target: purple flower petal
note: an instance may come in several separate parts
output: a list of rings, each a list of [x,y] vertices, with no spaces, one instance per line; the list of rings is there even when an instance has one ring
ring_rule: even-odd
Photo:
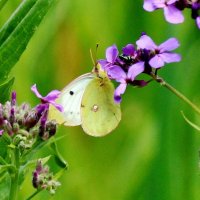
[[[181,11],[178,9],[173,5],[169,5],[169,6],[164,7],[164,13],[166,21],[167,21],[174,24],[182,23],[184,21],[184,17]]]
[[[106,58],[109,63],[114,63],[119,53],[117,48],[116,45],[114,45],[109,47],[108,47],[106,51]]]
[[[133,44],[129,44],[125,46],[122,50],[124,55],[129,56],[134,56],[135,52],[135,49]]]
[[[61,112],[63,112],[64,108],[60,105],[55,102],[55,101],[59,96],[61,92],[57,90],[54,90],[49,93],[44,97],[39,93],[37,89],[36,84],[34,84],[31,88],[31,89],[36,95],[39,99],[41,99],[42,104],[38,106],[37,107],[38,112],[43,112],[44,109],[48,109],[49,108],[49,104],[51,104],[55,107]]]
[[[154,0],[153,5],[157,8],[164,8],[166,5],[166,0]]]
[[[149,64],[152,66],[150,67],[157,68],[162,68],[160,67],[164,66],[164,63],[163,59],[159,56],[161,55],[155,55],[154,57],[150,59]]]
[[[163,53],[159,55],[163,60],[164,62],[168,63],[175,62],[179,62],[181,60],[181,56],[179,54],[175,53]]]
[[[174,3],[178,1],[179,0],[168,0],[167,3],[169,5]]]
[[[142,35],[139,40],[136,41],[136,45],[137,44],[139,48],[151,50],[153,50],[157,48],[157,46],[150,37],[146,35]]]
[[[144,62],[139,62],[133,65],[129,68],[127,76],[129,80],[130,78],[132,82],[133,81],[137,75],[141,74],[144,70]]]
[[[48,95],[42,98],[43,100],[48,102],[53,101],[57,99],[61,93],[61,92],[57,90],[54,90],[49,93],[48,94]]]
[[[171,38],[169,39],[160,45],[159,46],[160,53],[167,51],[170,51],[175,49],[179,47],[180,45],[177,39],[175,38]]]
[[[65,111],[64,110],[63,106],[62,106],[59,104],[55,103],[55,101],[49,101],[49,103],[50,103],[61,112]]]
[[[41,99],[42,97],[40,93],[38,92],[36,84],[34,84],[31,88],[31,89],[35,94],[37,97]]]
[[[110,78],[116,80],[118,82],[125,83],[126,75],[126,74],[122,68],[116,65],[113,65],[113,66],[107,69],[107,73]]]
[[[200,16],[196,18],[196,23],[198,28],[200,29]]]
[[[143,6],[144,10],[151,12],[155,10],[156,8],[153,3],[153,0],[144,0],[144,2]]]
[[[103,70],[105,70],[107,66],[109,66],[111,64],[107,62],[107,60],[100,59],[102,60],[98,60],[98,62]]]
[[[114,95],[114,99],[116,103],[120,103],[121,101],[121,95],[125,92],[127,85],[126,83],[121,83],[116,89]]]

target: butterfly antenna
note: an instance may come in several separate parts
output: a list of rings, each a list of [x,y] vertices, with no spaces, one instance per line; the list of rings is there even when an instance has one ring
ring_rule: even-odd
[[[98,69],[97,64],[98,64],[97,59],[97,52],[99,44],[96,44],[96,47],[94,55],[92,51],[90,48],[90,53],[92,61],[94,67],[93,71],[97,73],[98,73]]]
[[[93,54],[92,49],[90,49],[90,54],[93,65],[94,66],[96,66],[95,60]]]

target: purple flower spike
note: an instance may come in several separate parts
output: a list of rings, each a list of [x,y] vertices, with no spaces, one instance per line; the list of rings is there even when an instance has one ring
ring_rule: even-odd
[[[45,104],[45,103],[50,104],[51,104],[61,112],[63,111],[63,107],[60,105],[56,103],[55,102],[55,101],[59,96],[61,92],[57,90],[54,90],[49,93],[44,97],[39,93],[37,89],[36,84],[34,84],[31,88],[31,89],[40,100],[41,98],[41,102]]]
[[[106,50],[106,60],[100,60],[98,61],[102,68],[105,70],[111,66],[114,65],[115,62],[118,56],[119,52],[116,46],[117,45],[115,45],[108,47]]]
[[[180,11],[177,7],[176,9],[175,3],[179,0],[144,0],[143,8],[148,11],[151,12],[155,10],[160,8],[164,9],[164,14],[166,21],[167,21],[174,24],[182,23],[184,20],[184,16],[182,14],[181,9]]]
[[[137,44],[139,48],[146,49],[153,51],[154,55],[149,61],[150,66],[154,68],[159,68],[163,67],[165,63],[178,62],[181,60],[181,56],[178,54],[169,52],[179,47],[179,43],[177,39],[173,38],[168,39],[168,40],[161,44],[162,45],[157,46],[149,36],[145,35],[144,35],[140,37],[140,39],[135,43]]]

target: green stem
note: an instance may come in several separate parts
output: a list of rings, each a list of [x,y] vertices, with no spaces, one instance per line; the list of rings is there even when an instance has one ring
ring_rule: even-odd
[[[42,191],[40,190],[36,190],[31,196],[26,199],[26,200],[30,200],[34,197],[40,192]]]
[[[14,164],[16,168],[16,170],[15,171],[11,173],[11,184],[10,195],[9,200],[16,200],[18,196],[18,189],[19,183],[18,185],[19,179],[19,169],[20,165],[19,158],[20,160],[19,150],[20,149],[16,148],[13,150],[15,151],[14,156]]]
[[[176,95],[178,97],[181,99],[186,103],[195,111],[200,115],[200,109],[192,102],[180,92],[177,90],[175,88],[165,81],[160,77],[152,73],[151,76],[155,81],[159,83],[166,88]]]

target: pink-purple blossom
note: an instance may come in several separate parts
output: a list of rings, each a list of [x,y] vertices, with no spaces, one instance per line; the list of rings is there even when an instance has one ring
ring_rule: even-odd
[[[109,47],[106,49],[106,59],[103,59],[98,61],[102,68],[102,69],[106,70],[105,69],[110,67],[111,66],[115,64],[113,63],[115,63],[118,56],[119,52],[116,46],[117,45],[113,45]]]
[[[144,71],[144,62],[139,62],[135,64],[134,64],[129,68],[127,73],[120,67],[115,65],[109,68],[109,69],[107,72],[109,77],[110,77],[120,83],[120,84],[116,89],[114,95],[115,102],[120,103],[121,101],[121,95],[125,92],[127,85],[135,80],[135,77]]]
[[[55,101],[59,96],[61,92],[57,90],[54,90],[49,93],[44,97],[39,93],[37,89],[36,84],[34,84],[31,88],[31,89],[35,94],[41,101],[44,104],[51,104],[61,112],[63,111],[63,107],[55,102]]]
[[[182,13],[178,8],[177,10],[175,3],[179,0],[144,0],[144,3],[143,8],[148,11],[150,12],[155,10],[161,8],[164,10],[164,14],[166,21],[167,21],[171,23],[177,24],[178,23],[182,23],[184,21],[184,17]]]
[[[137,46],[140,48],[149,50],[154,52],[154,55],[149,61],[150,66],[154,68],[159,68],[163,67],[165,63],[179,62],[181,60],[181,56],[180,55],[176,53],[172,53],[171,51],[179,47],[179,43],[177,39],[173,38],[171,38],[161,44],[157,46],[150,37],[146,35],[142,35],[138,41],[136,41]]]
[[[158,9],[162,9],[164,10],[164,14],[166,21],[167,21],[174,24],[178,24],[184,22],[183,10],[186,9],[186,8],[191,10],[191,17],[195,20],[196,20],[197,27],[200,29],[198,16],[199,18],[200,14],[200,1],[198,0],[144,0],[143,8],[147,11],[151,12]]]
[[[136,43],[138,48],[135,48],[133,44],[128,44],[122,48],[122,53],[120,54],[115,44],[106,49],[106,59],[102,59],[98,61],[102,68],[107,74],[110,79],[120,83],[116,89],[114,93],[114,99],[116,103],[121,103],[121,96],[125,91],[128,85],[143,87],[147,85],[151,81],[141,80],[137,77],[142,73],[150,75],[159,69],[163,67],[167,63],[178,62],[182,59],[180,55],[171,51],[179,47],[179,41],[175,38],[171,38],[159,45],[156,45],[154,41],[144,33],[142,35]]]

